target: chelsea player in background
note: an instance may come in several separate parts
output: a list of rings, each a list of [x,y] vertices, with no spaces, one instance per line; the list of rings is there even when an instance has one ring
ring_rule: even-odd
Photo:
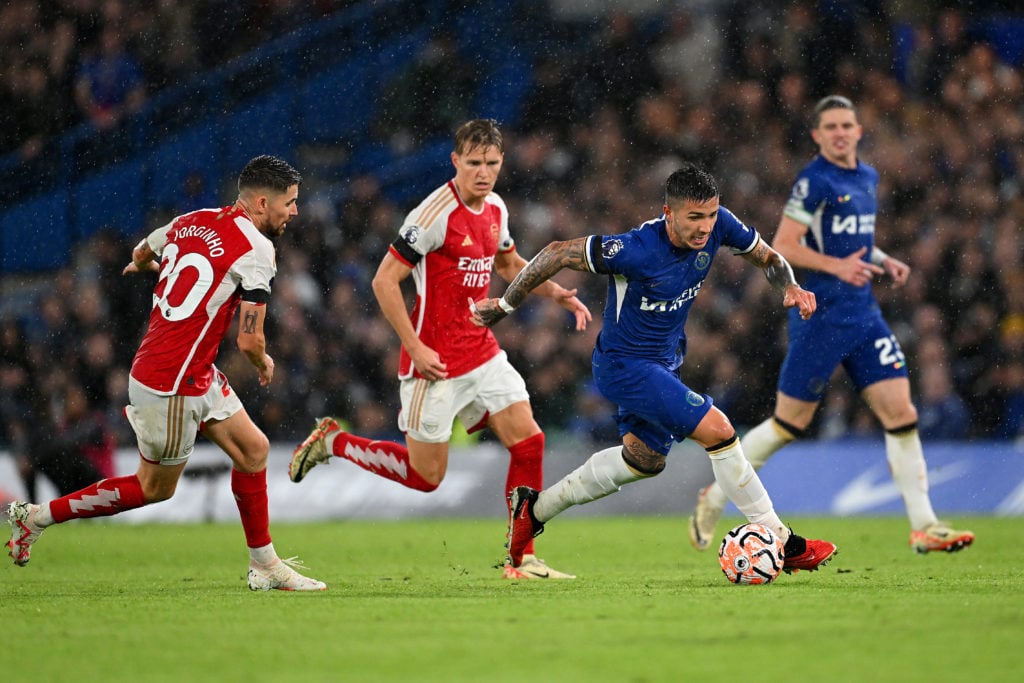
[[[917,552],[957,551],[973,543],[973,532],[954,529],[937,519],[928,494],[927,469],[917,428],[917,411],[912,402],[905,357],[894,334],[883,318],[870,286],[875,276],[888,274],[898,287],[906,282],[911,268],[874,246],[878,176],[877,170],[857,159],[857,148],[862,132],[853,103],[845,97],[830,95],[817,102],[810,132],[820,152],[797,176],[772,245],[790,264],[806,270],[805,287],[816,294],[819,310],[811,319],[789,315],[789,348],[780,372],[774,415],[749,431],[742,440],[743,450],[756,470],[778,449],[805,434],[824,395],[834,369],[841,363],[854,385],[885,430],[886,455],[894,481],[903,498],[911,526],[910,547]],[[688,528],[691,542],[699,551],[708,548],[714,540],[714,529],[728,500],[720,485],[713,483],[702,490]]]
[[[707,171],[688,163],[667,178],[663,215],[623,234],[589,236],[550,244],[523,268],[500,298],[471,302],[472,320],[479,325],[493,325],[517,307],[527,294],[563,268],[607,275],[609,286],[603,325],[593,355],[593,374],[600,392],[618,407],[617,420],[622,443],[593,454],[583,465],[543,492],[519,485],[510,495],[509,556],[514,567],[531,539],[543,530],[544,523],[569,507],[590,502],[618,491],[622,485],[661,473],[673,442],[689,438],[706,449],[717,481],[748,520],[770,527],[785,544],[784,571],[813,570],[827,563],[837,551],[834,543],[805,539],[791,532],[776,514],[771,499],[744,454],[738,436],[726,415],[712,404],[711,397],[692,391],[678,376],[686,348],[685,324],[690,308],[703,283],[719,247],[725,247],[761,269],[782,295],[782,305],[794,307],[797,317],[809,318],[815,311],[815,296],[797,285],[789,264],[751,229],[720,205],[716,181]]]

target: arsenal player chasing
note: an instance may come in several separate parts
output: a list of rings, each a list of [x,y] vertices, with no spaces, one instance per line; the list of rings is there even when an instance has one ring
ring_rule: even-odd
[[[105,479],[41,505],[16,500],[7,509],[12,531],[8,552],[18,566],[28,565],[32,547],[47,527],[72,519],[109,516],[171,498],[200,431],[232,459],[231,483],[250,554],[248,584],[251,590],[326,590],[326,584],[295,572],[298,561],[279,559],[270,537],[266,475],[269,440],[251,419],[225,377],[214,365],[215,356],[237,309],[240,313],[236,345],[257,370],[261,386],[272,382],[275,361],[267,354],[264,327],[272,280],[276,272],[275,247],[269,238],[281,235],[290,219],[296,216],[300,174],[286,162],[268,155],[252,158],[238,177],[238,201],[220,209],[203,209],[180,216],[150,234],[135,247],[125,273],[159,272],[148,328],[132,365],[126,415],[137,437],[140,460],[136,474]]]
[[[332,456],[344,458],[373,473],[418,491],[435,491],[446,473],[453,422],[457,416],[470,432],[489,427],[510,453],[505,495],[519,486],[542,486],[544,435],[533,417],[525,382],[509,361],[490,330],[471,323],[469,303],[487,297],[492,269],[510,283],[527,263],[517,252],[509,231],[506,204],[493,190],[504,160],[502,134],[493,120],[478,119],[465,122],[456,132],[451,159],[456,176],[429,194],[405,219],[396,239],[384,256],[373,281],[374,292],[383,314],[401,340],[399,379],[401,404],[398,426],[406,435],[405,443],[373,440],[343,431],[336,417],[321,418],[307,439],[296,448],[290,466],[290,479],[299,483],[315,465],[330,463]],[[513,579],[571,579],[575,576],[554,569],[535,556],[532,542],[525,547],[522,563],[505,565],[502,576]],[[572,291],[548,281],[534,292],[552,299],[574,315],[577,330],[583,330],[592,315]],[[416,287],[416,303],[411,313],[407,310],[400,284],[412,274]]]

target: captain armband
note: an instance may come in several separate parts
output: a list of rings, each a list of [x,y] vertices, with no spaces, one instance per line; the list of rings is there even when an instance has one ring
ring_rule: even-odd
[[[871,253],[870,258],[870,262],[875,265],[881,266],[888,257],[889,259],[889,255],[882,250],[876,246],[874,246]]]
[[[270,295],[269,291],[261,289],[257,289],[255,290],[242,290],[241,295],[241,300],[247,303],[255,305],[266,305],[269,303]]]
[[[424,256],[413,248],[406,237],[399,236],[389,247],[400,259],[405,261],[411,267],[415,267]]]

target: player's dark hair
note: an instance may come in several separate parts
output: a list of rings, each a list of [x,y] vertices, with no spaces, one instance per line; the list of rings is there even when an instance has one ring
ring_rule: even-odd
[[[476,148],[494,146],[498,151],[503,153],[503,137],[495,119],[474,119],[462,124],[455,133],[454,144],[454,152],[459,155]]]
[[[718,196],[719,192],[715,178],[706,170],[692,163],[685,163],[670,175],[666,183],[665,200],[666,205],[674,207],[687,200],[704,202]]]
[[[846,109],[856,113],[856,108],[850,99],[839,95],[828,95],[820,100],[815,106],[813,111],[812,128],[817,128],[820,123],[821,115],[825,111],[833,109]]]
[[[290,186],[301,184],[302,178],[299,172],[288,163],[276,157],[268,155],[261,155],[250,160],[243,169],[238,178],[238,186],[239,192],[249,189],[268,189],[278,193],[285,193]]]

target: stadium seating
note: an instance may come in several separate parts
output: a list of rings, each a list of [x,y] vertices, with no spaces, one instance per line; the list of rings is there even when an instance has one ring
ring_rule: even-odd
[[[446,10],[444,1],[392,0],[388,2],[361,3],[298,30],[228,64],[158,93],[121,129],[100,134],[85,123],[65,134],[55,145],[49,166],[37,173],[12,156],[0,159],[0,181],[10,188],[14,205],[0,215],[4,231],[0,275],[46,271],[67,262],[74,245],[103,225],[129,236],[145,228],[147,212],[179,209],[186,177],[197,172],[208,190],[217,191],[223,179],[233,177],[250,157],[267,152],[295,160],[300,148],[340,145],[367,150],[367,161],[348,155],[345,164],[333,169],[332,180],[340,180],[356,168],[380,170],[385,186],[412,182],[393,191],[400,196],[424,191],[415,181],[425,166],[438,162],[440,151],[429,145],[404,161],[365,142],[379,89],[413,59]],[[510,117],[526,87],[529,65],[521,57],[505,62],[493,84],[480,93],[491,106],[482,115]],[[29,234],[49,236],[47,255],[23,247]],[[488,24],[477,7],[473,17],[459,23],[485,36]],[[419,18],[418,22],[395,22],[397,16]],[[503,61],[488,55],[496,64]]]

